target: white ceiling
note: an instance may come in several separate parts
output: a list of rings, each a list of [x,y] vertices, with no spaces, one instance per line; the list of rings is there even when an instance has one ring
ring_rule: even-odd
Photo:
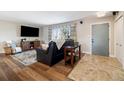
[[[38,25],[47,25],[61,23],[71,21],[80,19],[84,17],[96,15],[96,11],[8,11],[10,12],[1,11],[0,14],[0,20],[15,22],[22,23],[28,23]]]

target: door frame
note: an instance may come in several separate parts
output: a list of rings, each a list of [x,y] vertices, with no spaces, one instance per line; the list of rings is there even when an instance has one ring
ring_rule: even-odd
[[[117,50],[116,46],[117,48],[116,42],[117,44],[116,39],[117,39],[116,34],[116,29],[115,28],[116,22],[122,18],[123,18],[122,21],[123,19],[123,23],[124,25],[124,16],[122,15],[120,15],[114,22],[114,42],[115,40],[114,45],[114,49],[115,57],[120,61],[123,66],[124,69],[124,62],[123,64],[124,59],[123,56],[121,62],[117,57],[117,51],[116,48]],[[124,30],[124,27],[123,28]],[[124,34],[124,33],[123,32],[123,34]],[[123,54],[122,53],[122,55],[123,55]]]
[[[116,39],[116,32],[115,25],[118,20],[123,17],[123,21],[124,20],[124,16],[122,15],[121,15],[117,18],[116,19],[114,22],[114,54],[116,58],[116,42],[117,44]],[[123,29],[124,29],[124,28],[123,27]]]
[[[111,30],[112,25],[110,21],[104,21],[100,22],[95,22],[90,24],[90,54],[92,54],[92,26],[95,25],[108,23],[109,25],[109,55],[110,57],[114,57],[114,55],[112,55],[112,53],[111,48],[112,50],[111,45],[111,41],[112,43],[111,37],[112,33],[111,35],[112,30],[112,28]]]

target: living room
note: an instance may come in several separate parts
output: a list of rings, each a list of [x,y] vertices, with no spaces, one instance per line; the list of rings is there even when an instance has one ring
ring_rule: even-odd
[[[0,41],[0,58],[1,62],[0,69],[1,76],[0,80],[7,80],[11,81],[16,80],[20,81],[39,80],[43,81],[45,80],[49,81],[50,80],[76,81],[78,80],[82,81],[89,80],[89,81],[96,80],[94,81],[101,80],[124,80],[124,72],[123,67],[124,65],[123,60],[124,62],[122,50],[123,44],[123,21],[124,11],[97,11],[99,12],[93,11],[78,11],[54,12],[56,11],[50,12],[28,12],[30,11],[22,12],[23,11],[17,12],[18,11],[12,12],[5,12],[0,11],[0,36],[1,34]],[[118,35],[117,32],[119,29],[120,33]]]
[[[1,0],[0,3],[0,82],[0,87],[1,93],[59,93],[118,93],[116,92],[123,93],[123,89],[124,85],[123,83],[124,77],[124,4],[124,0],[60,0]]]

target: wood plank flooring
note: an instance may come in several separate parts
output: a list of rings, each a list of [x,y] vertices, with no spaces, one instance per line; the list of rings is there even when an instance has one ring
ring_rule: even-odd
[[[51,67],[49,67],[49,66],[39,62],[37,62],[28,66],[26,66],[19,62],[15,60],[10,56],[4,56],[0,55],[0,81],[70,81],[72,80],[67,78],[67,77],[72,70],[73,69],[70,64],[65,65],[63,60]],[[79,76],[84,77],[88,75],[87,73],[89,72],[86,71],[92,71],[90,72],[89,73],[93,73],[93,74],[95,78],[94,80],[96,79],[95,75],[93,71],[96,71],[97,73],[98,74],[98,70],[94,70],[97,68],[100,68],[99,74],[100,72],[102,67],[104,67],[102,71],[104,73],[99,75],[98,76],[98,77],[100,76],[102,77],[107,76],[107,77],[111,75],[107,74],[106,75],[104,70],[105,70],[111,73],[113,73],[117,72],[116,68],[117,69],[118,67],[119,69],[123,67],[122,66],[118,61],[116,58],[106,57],[94,55],[87,55],[86,53],[85,57],[84,54],[82,54],[82,58],[84,55],[84,57],[85,58],[80,60],[80,61],[82,60],[82,62],[90,63],[90,65],[86,65],[87,64],[83,63],[85,65],[82,65],[82,66],[85,66],[80,68],[82,68],[81,75],[78,75],[79,71],[78,71],[79,69],[77,69],[76,74],[72,75],[75,76]],[[118,74],[119,76],[120,77],[124,75],[122,73],[122,75],[117,73],[117,74],[111,74],[113,75],[112,78],[117,77]],[[75,63],[78,65],[75,67],[75,69],[80,67],[81,65],[79,64],[77,64],[78,62]],[[91,78],[91,74],[89,74],[89,78]],[[116,72],[111,72],[114,70],[115,67],[115,71]],[[119,73],[121,73],[121,71],[122,70],[118,70],[119,71],[120,71]],[[85,73],[87,75],[84,75]],[[88,78],[85,79],[88,80]],[[80,76],[83,75],[85,76]],[[82,74],[83,72],[84,74]],[[120,80],[122,79],[118,79]],[[88,67],[89,66],[91,67]]]
[[[39,62],[37,62],[31,65],[27,66],[25,66],[19,62],[18,62],[10,57],[11,56],[0,56],[0,80],[3,81],[36,81],[34,80],[39,81],[61,81],[59,80],[63,81],[70,80],[67,77],[67,76],[70,72],[72,69],[73,68],[69,65],[64,66],[64,61],[62,61],[51,67],[48,66]]]

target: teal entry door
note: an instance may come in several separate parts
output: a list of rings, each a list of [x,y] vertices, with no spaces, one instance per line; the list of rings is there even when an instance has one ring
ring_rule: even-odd
[[[109,56],[109,23],[105,23],[103,24],[96,24],[92,25],[92,54],[104,56]]]

